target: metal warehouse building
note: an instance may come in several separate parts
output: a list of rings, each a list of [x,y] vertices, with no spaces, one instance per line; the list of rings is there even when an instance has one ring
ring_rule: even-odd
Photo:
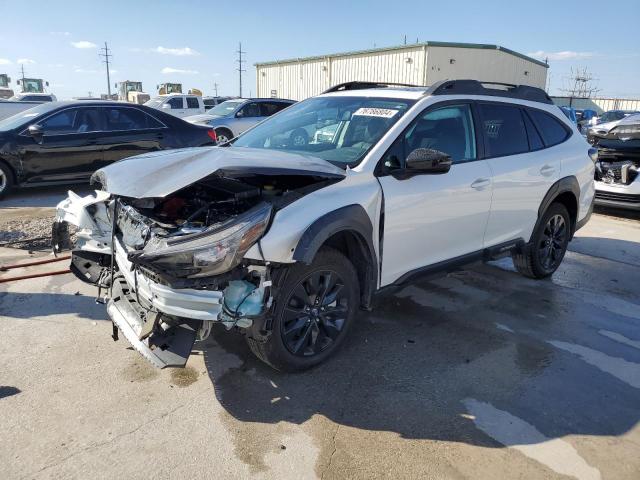
[[[545,89],[548,64],[496,45],[436,42],[426,42],[393,47],[267,62],[256,64],[257,73],[257,96],[262,97],[277,97],[299,100],[318,94],[336,84],[351,81],[379,81],[427,85],[441,80],[466,78],[488,81],[530,85]]]

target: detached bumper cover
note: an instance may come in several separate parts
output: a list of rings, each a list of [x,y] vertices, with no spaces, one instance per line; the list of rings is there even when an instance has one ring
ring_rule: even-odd
[[[107,306],[107,311],[112,321],[136,350],[154,365],[160,368],[184,366],[191,352],[201,321],[218,321],[222,311],[223,295],[220,291],[185,289],[173,289],[155,282],[138,272],[128,260],[122,245],[116,240],[115,245],[115,258],[119,271],[118,276],[114,278],[112,297]],[[163,322],[163,315],[168,322]],[[169,328],[163,329],[162,324]]]
[[[126,282],[121,276],[114,280],[114,294],[112,299],[108,302],[107,311],[112,320],[132,346],[144,357],[155,366],[159,368],[170,367],[181,367],[185,365],[190,355],[196,336],[197,322],[186,320],[181,324],[164,331],[157,329],[146,338],[140,339],[141,335],[149,323],[155,323],[155,316],[149,317],[131,295],[126,286]]]

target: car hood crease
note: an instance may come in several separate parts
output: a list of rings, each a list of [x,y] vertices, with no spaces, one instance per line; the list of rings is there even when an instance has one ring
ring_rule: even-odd
[[[107,192],[119,196],[135,198],[162,198],[213,174],[237,176],[255,174],[282,175],[309,175],[330,178],[344,178],[345,171],[324,160],[312,156],[264,149],[223,147],[201,147],[150,153],[122,160],[99,170],[94,174],[93,179],[98,181]]]

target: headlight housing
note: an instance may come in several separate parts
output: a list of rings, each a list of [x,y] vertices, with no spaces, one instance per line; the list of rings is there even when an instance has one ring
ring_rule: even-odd
[[[156,243],[150,242],[140,253],[132,255],[131,260],[137,263],[148,264],[152,267],[156,267],[176,277],[184,277],[197,278],[218,275],[228,271],[239,264],[247,251],[264,233],[268,226],[272,209],[271,205],[263,202],[241,215],[219,225],[195,234],[164,239]]]

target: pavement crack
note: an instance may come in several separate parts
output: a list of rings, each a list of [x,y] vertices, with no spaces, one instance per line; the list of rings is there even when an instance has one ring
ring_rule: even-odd
[[[54,463],[47,465],[32,473],[28,474],[20,478],[31,478],[45,471],[62,464],[75,457],[83,453],[97,449],[114,442],[120,439],[135,433],[145,427],[159,420],[163,419],[181,409],[195,402],[202,395],[199,395],[189,401],[179,405],[172,409],[148,420],[131,430],[119,434],[105,441],[90,445],[80,449],[61,459]]]
[[[341,425],[338,423],[334,431],[332,438],[333,449],[331,454],[329,458],[329,461],[327,465],[323,470],[321,474],[321,480],[324,480],[325,475],[327,471],[329,471],[332,466],[333,459],[337,451],[337,449],[336,438]]]

